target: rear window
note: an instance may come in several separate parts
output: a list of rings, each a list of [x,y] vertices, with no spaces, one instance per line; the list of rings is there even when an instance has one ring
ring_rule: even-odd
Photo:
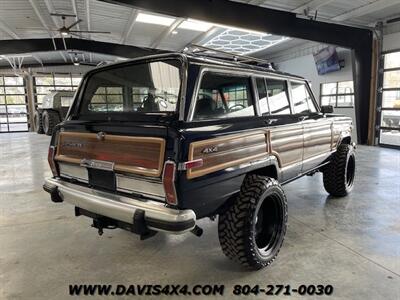
[[[156,61],[131,65],[125,65],[104,70],[94,73],[89,79],[85,89],[80,111],[81,114],[130,113],[169,113],[176,112],[181,84],[180,72],[181,62],[177,60],[169,59],[171,60]]]

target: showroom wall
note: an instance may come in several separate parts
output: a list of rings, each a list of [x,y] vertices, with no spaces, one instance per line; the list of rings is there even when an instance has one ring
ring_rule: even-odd
[[[320,89],[321,83],[327,83],[343,81],[349,81],[353,80],[351,56],[351,51],[346,49],[337,49],[339,59],[344,61],[345,66],[341,70],[323,75],[318,75],[314,59],[312,53],[314,51],[309,51],[310,53],[303,56],[295,57],[291,59],[276,63],[278,70],[302,76],[309,80],[314,94],[318,102],[320,98]],[[354,106],[350,108],[334,108],[335,112],[341,114],[351,117],[355,124],[355,113]],[[356,138],[356,127],[354,125],[353,138]]]

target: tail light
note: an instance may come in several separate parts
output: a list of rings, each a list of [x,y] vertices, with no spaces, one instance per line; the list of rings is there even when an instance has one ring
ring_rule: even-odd
[[[175,180],[176,166],[175,162],[171,161],[166,161],[164,165],[164,169],[162,179],[166,197],[166,202],[171,205],[177,205],[178,202],[176,193],[175,184]]]
[[[56,150],[55,146],[50,146],[48,152],[48,162],[51,170],[53,174],[53,176],[59,176],[58,171],[58,169],[54,159]]]

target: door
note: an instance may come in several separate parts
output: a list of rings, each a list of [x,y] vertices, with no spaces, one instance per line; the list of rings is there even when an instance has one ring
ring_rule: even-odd
[[[7,132],[15,132],[28,131],[28,123],[27,100],[25,87],[23,78],[15,76],[0,76],[0,133]]]
[[[288,84],[285,79],[271,78],[257,78],[256,81],[259,98],[259,106],[260,112],[264,119],[266,127],[270,132],[271,148],[271,154],[277,157],[282,172],[280,180],[286,181],[300,174],[302,165],[303,149],[303,130],[301,120],[296,116],[292,114],[289,95]]]
[[[381,69],[380,87],[378,97],[378,118],[379,130],[378,134],[379,138],[379,144],[385,146],[400,148],[400,51],[398,52],[386,53],[384,56],[383,69]]]
[[[293,114],[302,122],[303,128],[303,143],[304,147],[303,156],[303,162],[301,172],[304,173],[314,168],[324,161],[329,155],[331,150],[332,134],[332,121],[330,118],[326,118],[323,114],[318,113],[315,103],[308,85],[303,81],[291,81],[291,93],[293,105]]]

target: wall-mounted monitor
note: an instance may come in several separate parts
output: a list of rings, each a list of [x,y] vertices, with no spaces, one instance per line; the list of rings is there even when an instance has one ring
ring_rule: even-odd
[[[317,70],[319,75],[323,75],[328,73],[337,71],[341,69],[340,61],[339,60],[338,55],[334,46],[328,46],[313,54]]]

